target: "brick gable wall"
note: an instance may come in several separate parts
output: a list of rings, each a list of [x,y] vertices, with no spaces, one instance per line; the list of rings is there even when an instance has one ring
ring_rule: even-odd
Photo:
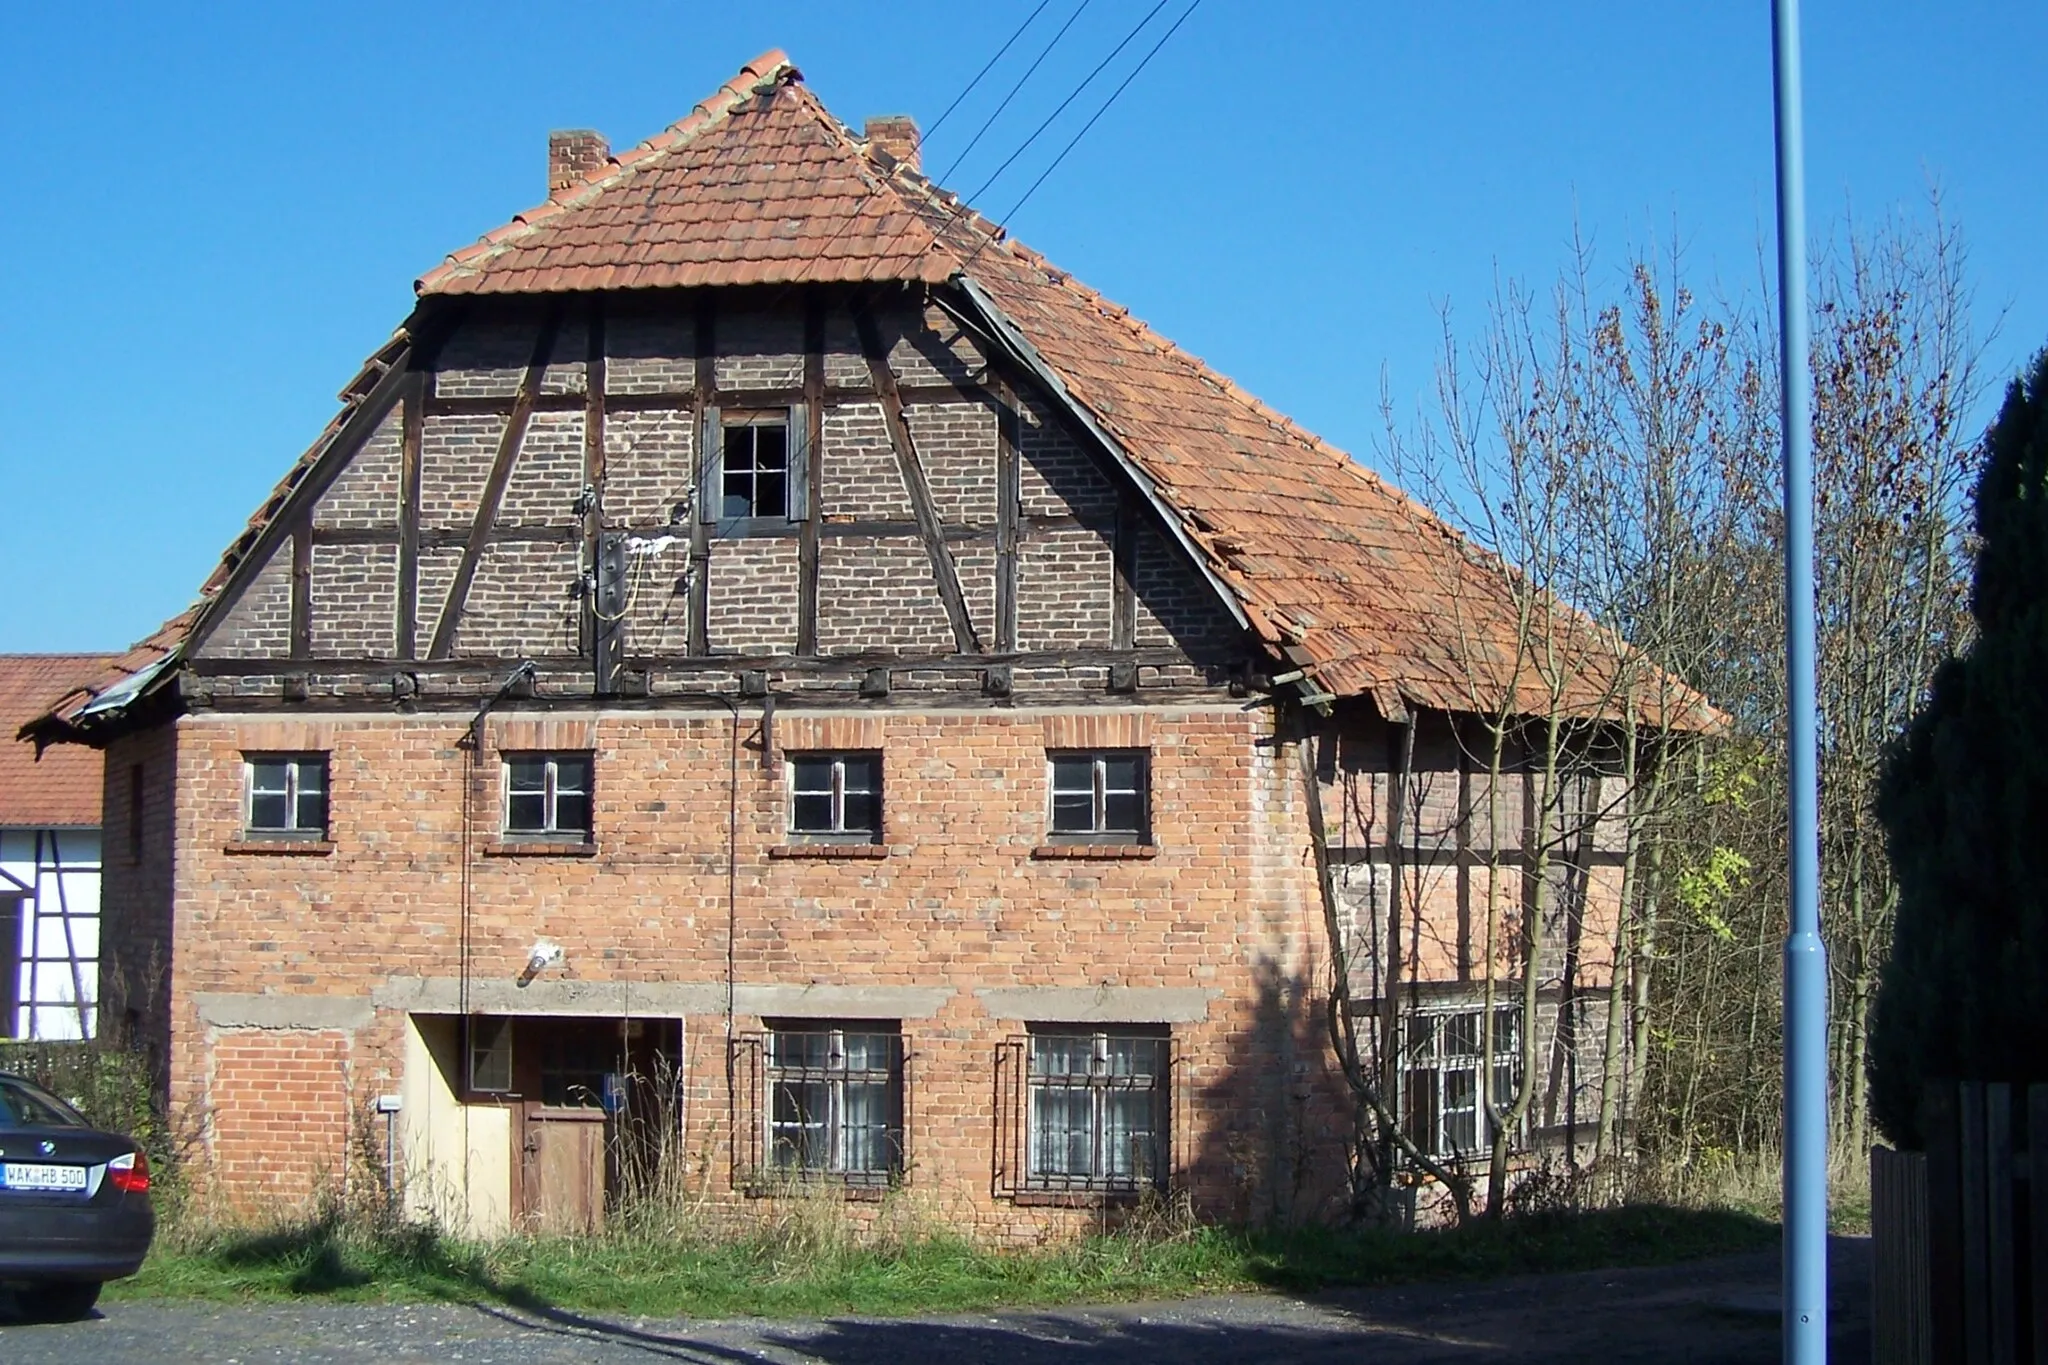
[[[319,661],[403,660],[400,599],[413,582],[416,652],[433,637],[512,418],[508,412],[540,333],[538,320],[481,314],[438,343],[418,420],[417,568],[403,567],[406,399],[383,420],[311,509],[309,570],[302,590],[293,586],[287,539],[197,650],[199,659],[294,659],[293,674],[317,673]],[[586,479],[587,327],[574,305],[562,314],[530,417],[464,600],[452,647],[456,659],[537,656],[572,671],[588,646],[580,584],[583,527],[573,507]],[[624,631],[626,655],[673,659],[688,652],[691,517],[676,521],[679,505],[698,496],[695,305],[616,310],[605,322],[605,395],[623,405],[604,414],[603,522],[648,540],[676,537],[636,557]],[[809,499],[820,528],[815,626],[823,655],[896,652],[924,661],[955,653],[953,634],[879,400],[848,391],[824,404],[820,484]],[[996,637],[999,399],[982,387],[990,362],[941,310],[897,306],[876,315],[890,374],[916,396],[903,413],[977,636],[986,647]],[[1018,647],[1041,652],[1110,649],[1117,493],[1109,475],[1045,399],[1025,388],[1017,393],[1019,547],[1016,554]],[[1193,673],[1145,672],[1152,685],[1213,684],[1246,657],[1244,640],[1209,585],[1143,517],[1131,555],[1140,647],[1188,654]],[[779,539],[711,534],[702,567],[711,653],[788,656],[797,648],[797,533]],[[784,402],[805,380],[803,307],[792,302],[719,307],[709,375],[727,406]],[[822,317],[824,382],[852,389],[870,384],[851,315],[835,304]],[[1058,695],[1102,688],[1101,672],[1026,668],[1023,682]],[[295,593],[308,625],[304,664],[292,652]],[[316,693],[366,689],[315,681]]]

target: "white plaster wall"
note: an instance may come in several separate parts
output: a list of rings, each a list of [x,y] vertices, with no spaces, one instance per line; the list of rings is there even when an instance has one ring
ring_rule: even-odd
[[[462,1104],[456,1086],[461,1074],[459,1020],[450,1016],[411,1015],[407,1019],[400,1127],[407,1208],[414,1216],[434,1221],[454,1236],[496,1237],[511,1231],[511,1113],[502,1105]]]
[[[0,961],[18,964],[17,998],[22,1002],[10,1030],[17,1038],[74,1039],[93,1035],[98,985],[101,842],[98,828],[0,829],[0,870],[33,889],[23,902],[20,941],[0,956]]]

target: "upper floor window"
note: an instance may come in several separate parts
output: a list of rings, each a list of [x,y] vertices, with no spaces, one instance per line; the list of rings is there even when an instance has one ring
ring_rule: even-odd
[[[881,759],[877,753],[818,753],[793,755],[789,760],[790,828],[792,834],[857,841],[876,841],[881,835]]]
[[[721,518],[787,518],[791,515],[790,490],[791,480],[789,426],[785,414],[741,418],[729,416],[722,434]]]
[[[1149,839],[1148,765],[1146,752],[1139,750],[1055,752],[1049,755],[1050,783],[1050,828],[1054,838],[1141,842]]]
[[[249,834],[261,836],[315,839],[325,838],[328,822],[327,756],[323,754],[253,754],[245,757],[246,805],[244,827]]]
[[[592,827],[592,757],[586,753],[524,753],[505,756],[505,835],[523,838],[588,841]]]

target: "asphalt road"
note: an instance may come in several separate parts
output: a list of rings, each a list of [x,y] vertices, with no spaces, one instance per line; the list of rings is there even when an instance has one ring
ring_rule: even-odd
[[[1332,1293],[1307,1299],[1252,1295],[1064,1310],[961,1315],[916,1320],[662,1321],[557,1312],[541,1315],[489,1306],[300,1304],[229,1306],[162,1300],[111,1302],[92,1321],[60,1326],[12,1324],[0,1316],[0,1359],[11,1365],[146,1365],[192,1361],[302,1365],[378,1362],[490,1365],[679,1361],[710,1365],[766,1361],[786,1365],[894,1365],[925,1360],[975,1365],[1240,1365],[1284,1361],[1356,1365],[1418,1365],[1422,1362],[1690,1362],[1694,1365],[1757,1365],[1778,1360],[1777,1258],[1767,1253],[1668,1267]],[[1833,1247],[1832,1357],[1843,1362],[1867,1358],[1868,1243],[1838,1238]]]

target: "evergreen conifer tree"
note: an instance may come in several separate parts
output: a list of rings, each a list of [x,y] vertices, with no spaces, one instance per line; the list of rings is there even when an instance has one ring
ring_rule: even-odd
[[[1901,1147],[1921,1147],[1920,1100],[1926,1080],[2048,1081],[2048,350],[2011,386],[1988,439],[1974,504],[1978,547],[1970,600],[1977,633],[1965,652],[1938,669],[1927,701],[1893,750],[1879,785],[1877,805],[1899,891],[1893,950],[1878,987],[1870,1046],[1871,1106],[1880,1129]]]

